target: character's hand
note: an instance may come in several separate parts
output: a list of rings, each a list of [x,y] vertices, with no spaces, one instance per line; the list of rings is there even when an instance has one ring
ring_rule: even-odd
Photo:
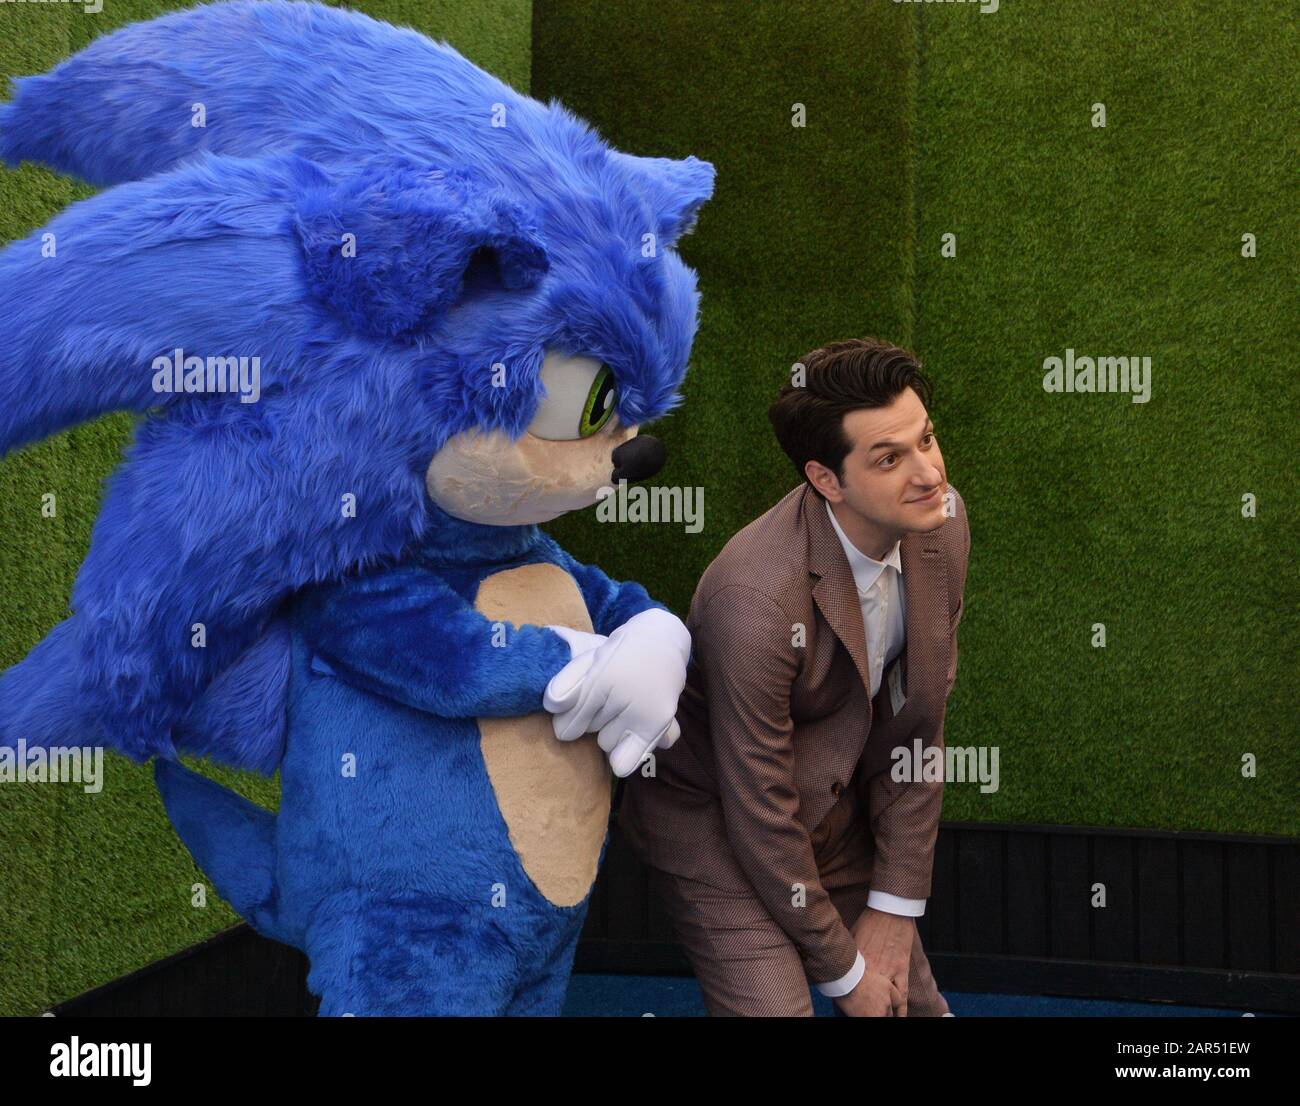
[[[607,636],[583,631],[560,625],[552,625],[547,627],[563,638],[570,647],[572,661],[602,645],[608,640]]]
[[[548,711],[552,709],[549,693],[556,685],[561,676],[567,674],[566,678],[578,683],[590,669],[595,649],[609,641],[607,636],[579,630],[561,625],[548,625],[547,627],[565,640],[570,648],[570,662],[556,674],[548,684],[544,698],[544,705]]]
[[[894,1016],[907,1017],[907,1007],[911,951],[916,935],[915,919],[866,907],[852,927],[852,934],[867,964],[868,972],[877,972],[896,988],[892,1002]]]
[[[598,746],[608,754],[613,773],[627,777],[656,746],[670,747],[680,734],[675,718],[678,700],[685,685],[691,638],[683,623],[667,611],[652,608],[637,615],[613,631],[605,642],[577,656],[549,682],[543,700],[559,740],[573,740],[587,732],[598,731]]]

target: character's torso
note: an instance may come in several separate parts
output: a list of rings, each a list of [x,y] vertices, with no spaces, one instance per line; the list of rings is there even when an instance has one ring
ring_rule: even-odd
[[[593,883],[609,816],[610,784],[604,757],[594,738],[587,736],[567,742],[556,739],[549,714],[543,711],[517,718],[478,718],[481,754],[512,843],[526,872],[545,897],[555,905],[570,906],[582,901]],[[592,626],[585,603],[571,575],[555,564],[535,563],[494,573],[481,581],[474,606],[488,619],[516,624],[561,625],[591,633]]]
[[[317,661],[302,634],[295,639],[279,832],[295,838],[286,852],[297,855],[305,848],[324,858],[336,883],[367,882],[377,887],[396,885],[443,895],[487,899],[498,886],[518,905],[520,870],[527,878],[522,895],[540,909],[576,907],[584,902],[594,882],[608,823],[612,780],[594,734],[565,743],[556,738],[547,711],[512,717],[442,718],[355,688]],[[488,620],[502,623],[493,646],[510,649],[511,626],[555,624],[591,632],[592,622],[574,578],[541,548],[502,568],[432,570]],[[305,886],[297,890],[305,898],[316,899],[317,891]],[[294,883],[296,874],[283,871],[281,882]]]

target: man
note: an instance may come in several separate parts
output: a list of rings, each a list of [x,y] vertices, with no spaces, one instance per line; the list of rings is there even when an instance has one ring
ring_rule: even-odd
[[[928,409],[930,388],[912,354],[874,339],[841,341],[807,354],[768,412],[777,437],[805,482],[733,537],[701,577],[687,618],[695,648],[678,714],[681,736],[671,756],[649,761],[628,783],[620,823],[647,865],[701,983],[710,1014],[810,1015],[809,980],[850,1016],[943,1016],[949,1010],[933,979],[914,924],[929,897],[943,783],[893,778],[892,749],[943,745],[944,710],[957,671],[956,641],[970,542],[964,503],[950,486]]]

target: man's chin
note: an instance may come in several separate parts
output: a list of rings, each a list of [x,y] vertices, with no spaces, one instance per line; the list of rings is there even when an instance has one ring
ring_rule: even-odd
[[[943,525],[948,520],[948,516],[944,513],[942,495],[931,505],[909,504],[909,516],[904,521],[904,528],[910,532],[923,533],[932,531]]]

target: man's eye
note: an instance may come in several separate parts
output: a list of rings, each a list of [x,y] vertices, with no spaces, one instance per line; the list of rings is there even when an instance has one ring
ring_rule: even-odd
[[[879,463],[882,467],[887,462],[891,461],[895,459],[896,455],[891,454],[881,458]]]
[[[927,445],[933,442],[936,435],[932,432],[926,434],[922,440]]]

